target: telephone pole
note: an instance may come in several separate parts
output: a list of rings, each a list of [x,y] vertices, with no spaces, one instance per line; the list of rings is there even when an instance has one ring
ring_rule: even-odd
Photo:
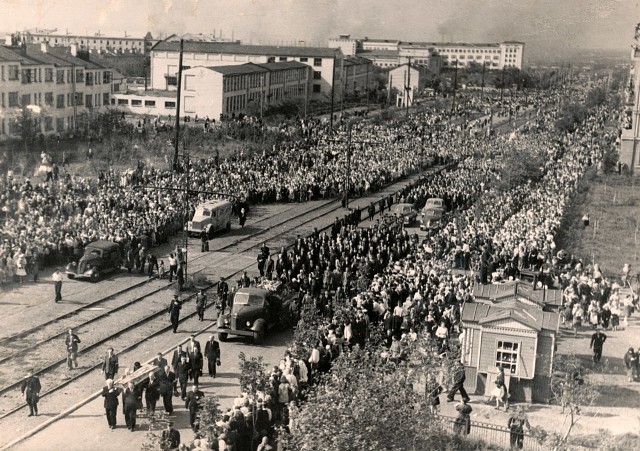
[[[182,64],[183,62],[183,39],[181,39],[180,42],[179,60],[178,73],[177,85],[176,120],[176,126],[175,143],[173,165],[173,170],[176,171],[178,170],[179,142],[180,126],[180,117],[181,95]]]
[[[456,98],[457,80],[457,74],[458,62],[457,58],[454,62],[454,75],[453,92],[453,96],[451,110],[452,115],[455,109]]]

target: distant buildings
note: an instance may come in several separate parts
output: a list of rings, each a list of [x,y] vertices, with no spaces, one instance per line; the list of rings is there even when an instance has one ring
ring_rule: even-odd
[[[115,54],[130,53],[147,53],[155,42],[152,37],[151,33],[141,34],[136,34],[124,32],[101,33],[100,31],[94,34],[85,34],[61,33],[56,30],[41,30],[37,29],[33,31],[26,31],[17,33],[24,42],[31,43],[47,43],[50,47],[63,46],[67,47],[75,44],[79,50],[87,51],[91,53],[111,53]]]
[[[413,104],[414,96],[423,92],[427,87],[428,75],[430,71],[426,66],[415,64],[409,64],[407,63],[390,70],[388,74],[388,85],[390,89],[398,94],[395,102],[397,107],[402,107]]]
[[[389,68],[408,63],[410,57],[412,63],[425,65],[436,74],[440,67],[453,67],[457,63],[457,67],[466,67],[472,63],[483,64],[490,70],[499,70],[505,67],[522,68],[524,49],[525,43],[514,41],[507,41],[500,43],[448,43],[426,42],[408,42],[397,40],[385,39],[353,38],[349,35],[340,35],[339,37],[329,39],[329,47],[339,47],[345,55],[359,55],[369,58],[377,67]]]
[[[78,129],[87,126],[88,116],[94,112],[102,111],[111,103],[112,79],[112,70],[93,63],[77,58],[75,47],[50,47],[43,43],[39,45],[30,45],[23,43],[18,46],[0,46],[0,139],[21,136],[23,123],[21,118],[25,109],[31,112],[33,130],[29,133],[37,134],[72,133]]]

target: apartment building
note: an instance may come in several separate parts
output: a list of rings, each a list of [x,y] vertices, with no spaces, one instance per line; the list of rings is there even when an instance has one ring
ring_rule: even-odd
[[[340,49],[309,47],[245,45],[231,43],[209,42],[195,42],[185,41],[183,47],[183,69],[201,66],[210,67],[241,65],[248,63],[261,64],[280,62],[298,62],[310,67],[312,72],[309,93],[311,97],[330,98],[333,86],[340,88],[340,70],[343,54]],[[151,88],[165,90],[177,90],[178,63],[180,43],[171,41],[162,41],[153,46],[150,53],[151,59]],[[334,96],[339,96],[339,92],[334,89]]]
[[[122,32],[97,33],[91,34],[59,33],[57,29],[51,30],[37,30],[31,31],[18,32],[17,37],[22,41],[29,43],[45,43],[53,47],[61,46],[66,47],[74,45],[80,50],[87,51],[91,53],[103,53],[105,52],[117,54],[128,53],[147,53],[155,42],[151,33],[141,34]]]
[[[341,91],[346,96],[360,96],[365,94],[369,91],[374,88],[373,65],[372,61],[366,58],[359,56],[349,56],[342,59]]]
[[[19,46],[0,46],[0,139],[21,136],[21,117],[25,108],[31,112],[35,134],[73,133],[80,127],[87,124],[88,115],[102,110],[110,104],[111,86],[111,70],[74,56],[75,49],[52,48],[45,45],[28,45],[24,43]]]

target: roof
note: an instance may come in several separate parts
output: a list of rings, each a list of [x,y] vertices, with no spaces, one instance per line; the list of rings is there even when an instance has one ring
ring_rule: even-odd
[[[549,305],[557,306],[561,304],[562,294],[560,290],[547,289],[535,290],[530,283],[523,283],[518,281],[501,284],[490,284],[486,285],[478,284],[474,285],[474,298],[479,301],[486,300],[495,303],[508,298],[519,298],[527,300],[540,306]]]
[[[231,204],[231,202],[225,199],[214,199],[212,200],[208,200],[198,205],[197,208],[203,207],[206,208],[214,208],[223,205]]]
[[[270,71],[281,70],[296,68],[305,68],[310,67],[303,63],[295,61],[285,61],[281,62],[261,63],[257,65],[266,69]]]
[[[281,56],[304,57],[315,57],[330,58],[341,55],[341,50],[322,47],[271,46],[253,45],[219,42],[202,42],[184,41],[183,48],[184,52],[205,53],[236,54],[247,55]],[[152,47],[151,51],[164,51],[179,52],[180,46],[180,41],[160,41]]]
[[[371,64],[372,62],[371,60],[362,56],[356,55],[352,56],[347,56],[343,58],[344,64],[345,65],[356,65],[367,64]]]
[[[87,247],[101,248],[102,249],[106,248],[110,248],[114,246],[118,246],[118,243],[110,241],[104,240],[99,240],[88,244]]]
[[[58,46],[54,46],[52,47],[48,47],[47,52],[55,56],[75,65],[79,66],[83,66],[89,69],[108,69],[101,65],[96,63],[89,60],[85,60],[72,55],[70,47]]]
[[[103,39],[137,40],[144,39],[152,39],[150,32],[137,32],[115,31],[99,32],[99,34],[93,33],[94,34],[86,33],[65,33],[41,31],[35,30],[37,31],[24,31],[25,34],[37,36],[44,36],[56,38],[80,38]]]
[[[220,73],[224,75],[237,75],[255,73],[260,73],[297,68],[308,68],[308,66],[302,63],[294,61],[289,61],[285,62],[279,62],[256,64],[258,63],[248,63],[236,65],[220,66],[214,66],[206,67],[206,69]],[[202,66],[198,66],[187,70],[197,69]]]
[[[27,56],[32,59],[40,62],[46,64],[53,65],[59,67],[67,67],[77,65],[58,56],[47,52],[42,52],[40,49],[40,44],[34,45],[27,45]]]
[[[560,317],[558,313],[552,312],[546,312],[540,309],[534,308],[527,308],[527,306],[517,301],[513,301],[508,303],[497,305],[491,305],[473,302],[466,302],[463,306],[461,314],[461,322],[468,323],[486,324],[505,319],[511,319],[523,324],[537,331],[546,330],[557,331],[559,327],[559,323]]]
[[[363,56],[367,58],[398,58],[399,54],[399,50],[366,50],[358,52],[358,56]]]
[[[411,63],[410,66],[411,68],[416,70],[420,72],[429,72],[429,68],[425,65],[421,64]],[[391,71],[395,71],[400,70],[404,67],[409,65],[409,63],[406,63],[399,65],[392,69],[391,70]]]
[[[10,48],[4,46],[0,46],[0,61],[13,62],[23,62],[23,60],[28,60],[27,64],[34,64],[34,62],[30,61],[19,53],[14,51]]]
[[[400,42],[399,40],[395,39],[387,39],[371,38],[365,37],[365,38],[361,40],[364,42],[370,42],[377,43],[375,42],[386,43],[391,43],[396,44]]]

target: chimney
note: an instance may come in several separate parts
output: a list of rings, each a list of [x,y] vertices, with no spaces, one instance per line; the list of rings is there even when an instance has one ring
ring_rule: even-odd
[[[26,56],[27,54],[27,46],[26,42],[23,41],[20,46],[21,51],[21,55]]]
[[[77,56],[77,45],[75,44],[71,44],[70,47],[70,54],[75,57]]]
[[[46,42],[41,42],[40,45],[40,51],[43,53],[47,53],[48,49],[48,46]]]
[[[6,35],[5,38],[5,45],[10,46],[12,45],[12,39],[11,35]]]

